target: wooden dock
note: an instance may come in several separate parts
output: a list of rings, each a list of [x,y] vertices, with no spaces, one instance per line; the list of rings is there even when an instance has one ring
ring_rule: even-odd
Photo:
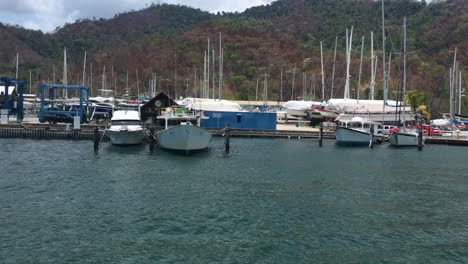
[[[44,139],[59,139],[82,140],[94,140],[94,130],[97,125],[89,124],[81,125],[80,129],[75,130],[63,124],[33,124],[20,124],[0,125],[0,138],[21,138]],[[313,131],[261,130],[230,129],[230,136],[235,137],[260,138],[278,138],[301,139],[319,139],[319,131]],[[207,129],[215,136],[223,136],[225,132],[224,129]],[[103,136],[103,141],[108,141],[109,139],[107,135],[103,135],[105,131],[105,126],[100,126],[98,125],[100,136]],[[323,139],[335,139],[333,132],[323,132]],[[156,128],[155,131],[161,130],[164,128]]]
[[[94,140],[94,128],[97,126],[82,126],[81,129],[69,129],[64,125],[29,124],[27,125],[0,125],[0,138],[18,138],[41,139],[50,139],[73,140]],[[107,141],[109,140],[108,136],[104,134],[104,129],[99,129],[99,134],[103,141]]]
[[[106,126],[101,125],[89,124],[81,125],[80,129],[76,130],[64,124],[54,124],[27,123],[23,124],[18,124],[0,125],[0,138],[19,138],[42,139],[80,140],[94,140],[94,131],[97,126],[102,141],[109,141],[110,139],[105,133]],[[298,130],[256,130],[234,129],[230,129],[230,137],[262,138],[275,138],[298,139],[319,139],[319,130],[308,130],[304,131]],[[468,146],[468,138],[466,135],[458,137],[426,137],[425,144],[437,144],[463,146]],[[224,136],[225,132],[224,129],[208,129],[214,136],[219,137]],[[330,131],[324,131],[323,135],[323,139],[335,139],[334,133]],[[164,128],[155,128],[156,133]]]
[[[464,146],[468,146],[468,140],[465,138],[456,138],[450,137],[452,138],[442,137],[430,137],[425,139],[425,144],[430,144],[449,145]]]

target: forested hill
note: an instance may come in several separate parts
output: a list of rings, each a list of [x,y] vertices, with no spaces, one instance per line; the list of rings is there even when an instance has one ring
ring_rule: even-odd
[[[161,77],[161,87],[174,90],[175,67],[179,78],[176,85],[179,93],[185,89],[186,78],[193,84],[196,69],[199,79],[203,69],[203,57],[208,37],[217,43],[218,32],[223,32],[225,52],[225,83],[227,96],[245,100],[250,89],[255,89],[258,77],[268,75],[272,98],[276,96],[279,85],[280,70],[284,71],[284,85],[290,88],[295,65],[297,91],[294,97],[301,96],[303,89],[308,94],[313,94],[312,88],[321,86],[320,67],[320,41],[324,41],[325,79],[328,87],[331,82],[334,40],[338,36],[338,49],[335,84],[337,93],[342,93],[345,31],[353,26],[352,86],[356,88],[361,36],[365,36],[365,41],[362,89],[366,90],[369,80],[370,31],[374,32],[374,46],[376,50],[381,50],[381,1],[363,0],[279,0],[269,5],[250,8],[241,13],[223,13],[213,14],[184,6],[163,4],[151,6],[142,10],[118,14],[112,19],[86,19],[67,24],[51,33],[44,33],[10,25],[0,25],[0,75],[12,75],[16,52],[20,53],[20,73],[22,79],[29,80],[29,70],[33,71],[33,81],[46,81],[52,77],[52,64],[59,68],[63,59],[63,48],[67,47],[69,58],[69,79],[79,81],[84,51],[89,52],[88,62],[93,65],[93,86],[98,86],[103,65],[114,68],[118,90],[124,88],[127,70],[130,71],[130,86],[135,89],[135,70],[140,72],[140,87],[144,86],[150,73],[154,72]],[[412,0],[387,0],[385,4],[387,36],[387,52],[393,53],[392,73],[395,80],[394,85],[398,84],[399,53],[401,52],[402,20],[405,15],[408,19],[408,36],[409,56],[408,61],[410,89],[432,91],[437,87],[453,56],[453,49],[458,46],[461,62],[464,66],[468,60],[468,4],[466,0],[450,0],[431,4]],[[308,81],[305,89],[301,86],[304,72]],[[284,91],[284,97],[289,99],[291,91]]]

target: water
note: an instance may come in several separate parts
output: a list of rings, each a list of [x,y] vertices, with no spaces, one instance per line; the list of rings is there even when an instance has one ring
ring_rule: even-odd
[[[124,148],[104,144],[98,155],[94,155],[92,142],[54,141],[40,141],[13,139],[0,139],[0,262],[5,263],[468,263],[468,165],[466,161],[467,148],[429,145],[420,153],[415,149],[393,149],[385,145],[368,148],[346,148],[335,146],[333,141],[325,141],[322,149],[316,141],[302,140],[232,138],[230,157],[223,157],[223,140],[215,138],[209,151],[187,157],[159,150],[150,156],[147,146]]]

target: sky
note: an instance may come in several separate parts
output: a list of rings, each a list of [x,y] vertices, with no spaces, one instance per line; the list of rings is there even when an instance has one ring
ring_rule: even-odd
[[[186,5],[211,12],[216,12],[220,11],[231,12],[237,11],[241,12],[250,7],[271,3],[274,0],[151,0],[50,0],[0,0],[0,22],[15,25],[19,25],[29,29],[40,30],[46,32],[50,32],[66,23],[72,23],[78,19],[87,18],[112,18],[114,14],[132,10],[139,10],[151,3],[165,3]]]

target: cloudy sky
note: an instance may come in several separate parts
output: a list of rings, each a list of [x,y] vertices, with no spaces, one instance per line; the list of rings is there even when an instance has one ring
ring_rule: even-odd
[[[0,22],[16,25],[20,25],[32,29],[38,29],[47,32],[51,31],[67,22],[73,22],[80,18],[88,18],[97,17],[110,18],[115,14],[133,9],[137,10],[143,8],[152,2],[157,3],[167,3],[187,5],[211,12],[224,11],[242,11],[249,7],[265,4],[272,2],[274,0],[158,0],[75,0],[0,0]]]

